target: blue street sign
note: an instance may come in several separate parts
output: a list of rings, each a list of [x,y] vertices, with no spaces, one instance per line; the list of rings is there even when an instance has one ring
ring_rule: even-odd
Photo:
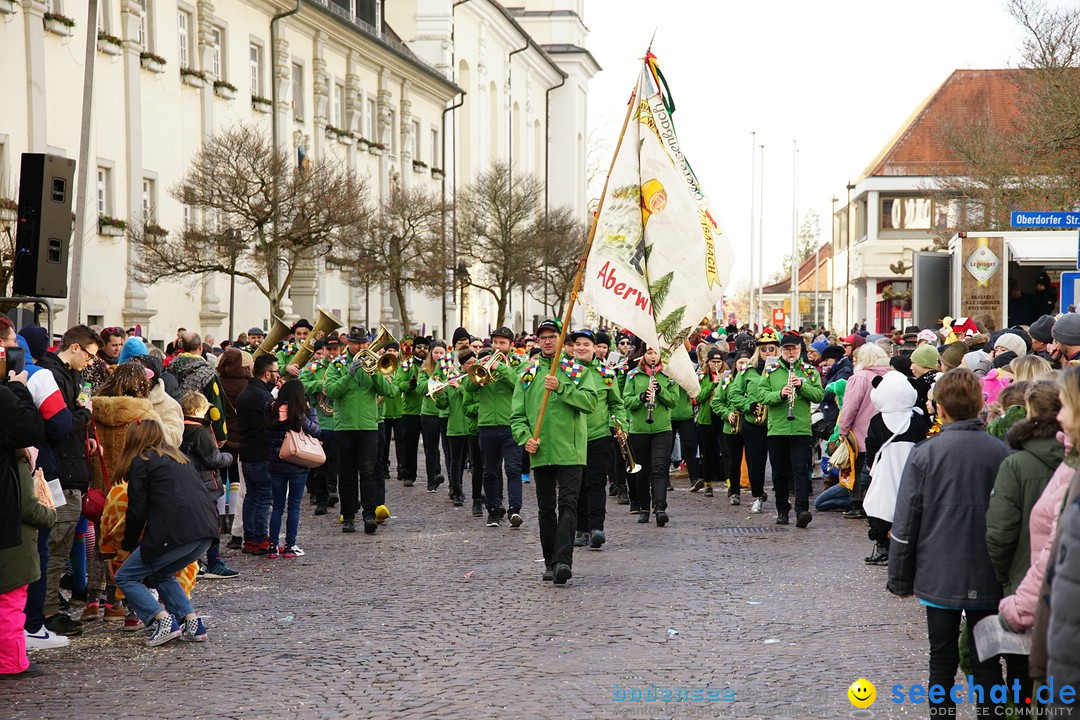
[[[1080,212],[1048,212],[1026,211],[1012,211],[1011,216],[1011,226],[1015,228],[1069,229],[1074,228],[1080,228]]]
[[[1060,312],[1064,313],[1068,311],[1070,305],[1077,305],[1080,297],[1080,272],[1071,272],[1063,272],[1061,276],[1059,292],[1060,302]]]

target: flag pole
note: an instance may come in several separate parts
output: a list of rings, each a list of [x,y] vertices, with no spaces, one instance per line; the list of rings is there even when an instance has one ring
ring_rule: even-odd
[[[582,283],[587,262],[597,229],[597,222],[605,200],[611,175],[628,125],[637,101],[638,84],[636,84],[629,100],[626,115],[606,178],[591,227],[588,234],[572,287],[552,362],[548,376],[554,376],[560,360],[568,328]],[[532,437],[534,440],[538,440],[541,427],[551,391],[546,388],[542,401]]]

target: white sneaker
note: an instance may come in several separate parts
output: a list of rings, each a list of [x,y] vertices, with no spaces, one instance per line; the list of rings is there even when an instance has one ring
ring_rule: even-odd
[[[755,499],[752,505],[751,512],[754,513],[761,513],[763,503],[760,497]]]
[[[37,632],[33,633],[24,630],[26,647],[27,650],[52,649],[60,648],[68,646],[70,639],[66,636],[57,634],[50,631],[43,626]]]

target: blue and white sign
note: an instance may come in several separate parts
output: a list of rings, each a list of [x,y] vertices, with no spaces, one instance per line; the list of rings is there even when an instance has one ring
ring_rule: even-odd
[[[1011,216],[1011,226],[1015,228],[1042,229],[1065,229],[1080,228],[1080,212],[1049,212],[1027,211],[1012,211]]]
[[[1061,276],[1059,293],[1060,301],[1060,312],[1064,313],[1068,311],[1070,305],[1079,305],[1078,298],[1080,298],[1080,272],[1063,272]]]

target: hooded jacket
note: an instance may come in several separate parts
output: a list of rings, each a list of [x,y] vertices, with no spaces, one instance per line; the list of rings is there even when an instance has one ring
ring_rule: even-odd
[[[243,355],[241,351],[235,348],[227,348],[220,358],[216,369],[220,378],[225,412],[226,426],[238,429],[236,403],[239,394],[246,386],[251,377],[251,370],[243,366]],[[235,450],[239,448],[239,443],[231,439],[227,444],[230,449]]]
[[[14,510],[16,519],[12,526],[22,541],[12,546],[0,544],[4,549],[0,550],[0,594],[31,584],[40,578],[41,563],[37,549],[39,529],[49,528],[54,524],[56,516],[55,510],[44,507],[34,495],[34,481],[28,463],[19,460],[11,470],[17,476],[12,484],[19,499],[9,509]]]
[[[224,488],[219,473],[215,475],[215,471],[220,471],[232,465],[233,457],[230,453],[220,451],[214,440],[210,427],[210,421],[205,418],[185,417],[183,424],[183,438],[179,448],[188,458],[198,471],[205,486],[215,500],[224,494]]]
[[[124,449],[127,430],[130,424],[138,420],[152,419],[160,423],[161,419],[155,411],[149,399],[123,396],[97,396],[92,398],[94,420],[97,431],[97,439],[100,446],[105,466],[109,474],[108,484],[101,471],[101,463],[95,461],[90,465],[92,472],[91,486],[107,494],[116,478],[115,471],[119,463]]]
[[[0,426],[0,548],[16,547],[23,542],[21,511],[20,486],[17,477],[16,456],[15,451],[20,448],[30,447],[41,441],[43,430],[42,419],[27,388],[20,383],[14,382],[0,386],[0,417],[4,418]]]
[[[42,368],[51,372],[65,407],[70,413],[71,422],[67,433],[46,433],[46,441],[39,446],[38,466],[43,469],[46,480],[59,479],[64,489],[85,492],[89,484],[89,468],[86,443],[91,414],[89,410],[78,405],[77,400],[80,389],[81,375],[73,370],[55,354],[47,353],[36,363]],[[43,417],[47,412],[42,408]]]
[[[866,465],[870,472],[872,481],[864,499],[864,509],[869,516],[892,522],[899,487],[905,465],[915,444],[925,439],[930,423],[925,414],[916,407],[917,392],[906,376],[896,370],[884,374],[870,394],[871,403],[879,411],[870,421],[865,441]]]
[[[1003,596],[986,545],[986,511],[998,469],[1009,453],[1006,445],[986,432],[978,418],[947,423],[940,433],[925,441],[911,451],[900,482],[891,534],[887,589],[894,594],[903,596],[913,593],[927,602],[950,608],[993,609]]]
[[[875,378],[879,378],[892,370],[889,366],[874,366],[860,369],[853,374],[847,383],[843,406],[839,415],[838,423],[841,436],[852,430],[857,440],[859,453],[866,453],[866,436],[871,418],[878,412],[871,400],[870,396]]]
[[[997,577],[1007,595],[1013,593],[1025,576],[1030,565],[1031,548],[1029,524],[1031,512],[1047,485],[1050,478],[1063,460],[1064,447],[1056,437],[1059,428],[1055,422],[1042,419],[1027,419],[1019,422],[1010,429],[1006,439],[1016,451],[1001,464],[991,495],[986,520],[987,526],[986,543]]]
[[[183,437],[183,412],[179,402],[167,394],[163,380],[158,380],[152,386],[149,399],[161,422],[166,444],[172,447],[179,447]]]

